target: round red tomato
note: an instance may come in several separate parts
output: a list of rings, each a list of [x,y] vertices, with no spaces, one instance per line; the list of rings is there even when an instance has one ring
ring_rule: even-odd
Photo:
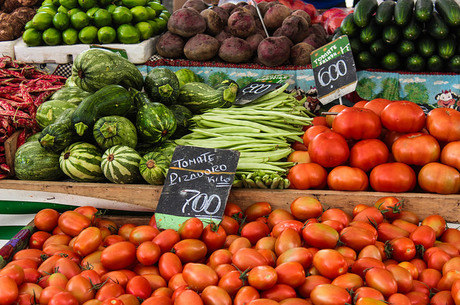
[[[380,115],[383,109],[388,105],[393,102],[389,100],[381,98],[376,98],[378,99],[374,99],[366,103],[363,107],[363,108],[371,110],[377,115],[380,117]]]
[[[290,169],[287,177],[291,184],[289,188],[302,189],[304,190],[309,189],[321,189],[325,187],[326,183],[327,173],[325,169],[321,165],[314,163],[302,163],[294,166]]]
[[[440,147],[436,139],[430,135],[422,133],[410,133],[412,134],[407,134],[400,137],[392,144],[392,152],[396,161],[411,165],[420,165],[422,166],[430,162],[438,161],[440,154]]]
[[[397,101],[392,103],[391,103],[384,108],[381,113],[380,116],[383,126],[390,130],[406,133],[417,132],[423,129],[425,125],[425,114],[420,106],[412,102],[406,101]]]
[[[80,275],[77,275],[69,279],[66,286],[66,291],[68,291],[72,293],[72,294],[77,300],[81,304],[94,298],[95,296],[95,292],[93,288],[92,290],[93,284],[88,279]]]
[[[460,190],[460,173],[453,167],[436,162],[432,162],[425,165],[420,171],[418,177],[418,182],[421,188],[428,192],[443,194],[457,194]]]
[[[279,256],[276,261],[276,265],[279,265],[286,262],[297,262],[301,264],[304,268],[305,269],[309,268],[311,265],[313,257],[313,252],[308,249],[304,247],[296,247],[298,248],[293,248],[286,251]]]
[[[409,166],[403,163],[397,162],[392,163],[387,163],[376,166],[370,173],[370,184],[372,188],[376,191],[385,192],[406,192],[411,190],[415,187],[416,183],[416,176],[414,170]]]
[[[322,275],[330,279],[333,279],[340,275],[346,273],[348,269],[348,265],[346,260],[344,256],[337,251],[332,249],[320,249],[313,257],[313,264],[319,272]]]
[[[4,275],[0,275],[0,303],[3,304],[8,305],[13,304],[16,300],[18,296],[18,287],[15,281],[9,277]]]
[[[276,284],[275,286],[269,289],[262,292],[261,293],[261,300],[265,299],[269,299],[278,302],[282,300],[287,298],[291,298],[296,296],[296,292],[293,287],[290,286],[285,284]],[[259,303],[260,305],[264,305],[268,303]]]
[[[150,241],[154,239],[156,236],[160,234],[159,230],[149,225],[141,225],[134,228],[133,229],[130,233],[129,237],[129,241],[136,245],[137,246],[146,241]]]
[[[323,212],[323,208],[320,202],[315,198],[311,196],[303,196],[296,199],[291,203],[290,208],[292,215],[297,219],[304,221],[311,218],[315,218],[321,216],[322,212]]]
[[[119,242],[109,246],[102,251],[101,256],[101,262],[105,268],[112,270],[116,270],[125,268],[129,266],[135,262],[136,258],[136,247],[131,242],[125,241],[123,242]]]
[[[271,288],[277,283],[278,279],[277,271],[273,267],[269,266],[257,266],[249,271],[248,276],[248,283],[253,287],[259,290],[266,290]]]
[[[201,294],[201,298],[204,302],[207,305],[232,305],[232,301],[230,295],[223,289],[217,286],[208,286],[203,290]]]
[[[387,162],[389,157],[389,151],[386,145],[381,141],[377,139],[367,139],[358,142],[351,148],[350,153],[350,165],[361,169],[366,172],[378,165]]]
[[[259,292],[253,287],[251,286],[245,286],[240,288],[233,299],[233,305],[244,305],[248,304],[252,301],[260,298]]]
[[[211,223],[204,228],[201,238],[201,240],[205,243],[209,253],[221,248],[222,248],[225,243],[225,238],[226,240],[227,235],[224,229],[219,225],[217,225],[213,223]]]
[[[401,266],[393,264],[386,266],[386,269],[391,272],[393,276],[397,283],[398,288],[398,292],[402,293],[406,293],[412,290],[413,286],[413,278],[411,273],[406,269]]]
[[[364,228],[356,226],[349,226],[340,231],[340,239],[343,244],[351,248],[356,251],[359,251],[368,245],[375,245],[376,237],[373,232]]]
[[[395,197],[391,196],[385,196],[387,197],[382,197],[377,200],[374,204],[375,207],[379,209],[386,219],[390,219],[390,220],[394,219],[399,216],[401,209],[402,205],[402,201],[401,201]]]
[[[325,132],[331,131],[331,129],[326,126],[320,125],[316,125],[318,126],[313,126],[307,129],[304,134],[303,137],[303,142],[306,147],[308,147],[309,143],[319,134]]]
[[[304,151],[296,150],[298,151],[294,151],[287,157],[287,161],[289,162],[300,163],[310,163],[311,161],[308,151]]]
[[[199,239],[204,229],[202,221],[198,218],[194,217],[188,219],[183,223],[182,223],[178,231],[179,235],[180,235],[181,239]]]
[[[78,254],[83,257],[97,250],[102,242],[102,235],[100,229],[95,227],[88,227],[82,231],[76,238],[73,246],[73,250]]]
[[[335,105],[331,107],[328,111],[328,112],[335,113],[333,112],[339,113],[343,110],[348,108],[348,106],[342,105],[338,104],[340,105]],[[336,114],[332,114],[330,115],[326,115],[326,123],[328,127],[332,127],[333,121],[337,115]]]
[[[360,101],[359,101],[355,103],[352,107],[354,107],[363,108],[366,103],[368,103],[368,101],[364,100]]]
[[[37,229],[42,231],[51,232],[58,224],[59,214],[60,213],[53,209],[45,209],[41,210],[35,215],[34,220],[34,224]]]
[[[79,305],[79,304],[78,300],[69,292],[65,291],[64,292],[60,292],[54,295],[49,301],[48,305]]]
[[[152,288],[148,280],[142,276],[135,276],[129,280],[126,286],[126,293],[128,293],[134,295],[134,296],[143,299],[149,298],[152,293]]]
[[[442,216],[438,215],[430,215],[428,216],[422,220],[421,225],[426,225],[430,227],[434,230],[436,234],[436,238],[439,238],[445,232],[446,228],[446,221]]]
[[[310,298],[312,302],[316,305],[340,305],[351,304],[351,296],[346,289],[341,287],[330,284],[322,284],[317,286],[311,291]]]
[[[451,166],[457,169],[458,170],[460,170],[460,141],[455,141],[447,144],[442,150],[440,159],[441,163]]]
[[[398,288],[398,285],[391,272],[383,268],[370,268],[365,274],[366,284],[370,287],[379,290],[386,298],[393,294],[397,292]]]
[[[267,265],[267,261],[263,255],[255,249],[249,248],[243,248],[241,249],[240,249],[234,254],[232,258],[232,262],[238,269],[242,270],[251,269],[257,266]]]
[[[427,128],[430,134],[436,138],[439,141],[447,142],[458,141],[460,140],[460,112],[456,110],[449,108],[435,108],[428,113],[426,121]]]
[[[345,163],[348,159],[350,151],[348,145],[343,136],[335,132],[331,131],[322,133],[316,136],[309,144],[308,150],[312,161],[319,164],[324,167],[335,167]]]
[[[279,285],[280,284],[285,284],[290,286],[296,288],[303,284],[305,280],[305,274],[304,267],[300,263],[296,262],[286,262],[279,265],[275,268],[277,275]]]
[[[268,225],[259,221],[251,221],[242,227],[240,235],[248,239],[252,245],[255,245],[259,239],[269,235],[270,231]]]
[[[275,252],[277,256],[281,255],[283,253],[288,250],[293,248],[300,247],[301,245],[301,238],[299,232],[293,229],[289,228],[285,229],[287,230],[282,231],[280,235],[277,238],[275,242]]]
[[[201,260],[206,256],[207,252],[207,248],[205,243],[200,240],[196,239],[183,239],[174,245],[173,249],[175,254],[179,257],[184,264],[190,262],[197,262]]]
[[[397,261],[399,262],[404,261],[408,261],[414,258],[416,254],[416,248],[414,243],[410,238],[404,237],[400,237],[398,238],[392,239],[389,243],[390,247],[389,248],[391,252],[391,257]]]
[[[139,262],[145,266],[149,266],[155,264],[159,259],[161,254],[161,250],[157,244],[151,241],[148,241],[141,243],[138,247],[136,251],[136,257]]]
[[[174,301],[174,305],[188,305],[192,304],[197,305],[204,305],[203,301],[199,295],[199,294],[192,290],[187,289],[178,294]]]
[[[362,169],[355,167],[343,166],[339,166],[332,169],[327,178],[327,183],[329,188],[333,190],[348,191],[363,191],[367,189],[369,184],[367,175]]]
[[[381,127],[380,118],[372,110],[361,108],[351,107],[345,109],[338,114],[334,120],[331,128],[336,132],[340,134],[346,139],[352,139],[357,140],[378,138],[381,133]]]

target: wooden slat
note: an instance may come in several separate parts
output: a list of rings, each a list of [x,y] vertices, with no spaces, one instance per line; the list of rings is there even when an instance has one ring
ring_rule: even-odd
[[[240,205],[243,209],[255,202],[264,201],[271,203],[274,208],[280,208],[289,209],[290,202],[301,196],[315,196],[325,207],[340,208],[348,212],[352,211],[353,206],[360,203],[372,204],[379,198],[385,196],[394,196],[403,200],[403,208],[416,213],[422,218],[432,214],[438,214],[442,216],[449,222],[460,223],[460,195],[443,195],[424,193],[405,193],[397,194],[374,192],[346,192],[322,190],[270,190],[248,189],[233,189],[230,194],[229,201]],[[27,181],[9,180],[0,180],[0,201],[1,199],[1,189],[11,189],[70,194],[124,202],[155,209],[162,190],[162,186],[140,185],[120,185],[108,183],[90,183]]]
[[[5,152],[6,162],[9,167],[11,171],[11,175],[14,176],[14,161],[15,155],[17,148],[17,144],[18,138],[20,134],[23,131],[17,131],[11,135],[5,142],[4,144],[5,148]]]

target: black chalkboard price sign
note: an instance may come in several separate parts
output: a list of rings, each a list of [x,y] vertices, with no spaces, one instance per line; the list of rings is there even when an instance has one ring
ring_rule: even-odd
[[[344,35],[333,41],[312,52],[311,57],[313,72],[318,93],[318,98],[322,104],[326,104],[356,90],[357,80],[356,68],[351,49],[348,37]]]
[[[235,173],[239,158],[239,152],[231,150],[215,149],[187,146],[177,146],[174,152],[155,214],[157,226],[162,229],[173,229],[177,230],[184,221],[192,217],[196,217],[208,221],[212,221],[218,224],[222,219],[228,197],[234,178]]]

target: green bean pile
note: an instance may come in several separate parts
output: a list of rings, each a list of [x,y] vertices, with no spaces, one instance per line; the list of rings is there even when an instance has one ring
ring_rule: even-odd
[[[230,149],[239,151],[240,155],[235,182],[235,186],[266,188],[284,188],[287,183],[279,183],[294,164],[283,160],[293,151],[289,142],[298,141],[302,142],[301,135],[303,134],[302,127],[311,124],[312,118],[308,115],[311,115],[304,106],[305,99],[299,100],[292,94],[284,92],[287,88],[288,83],[244,106],[234,105],[229,108],[214,108],[192,118],[192,124],[191,133],[175,141],[179,145],[183,145],[223,149]],[[265,181],[257,183],[250,177],[265,177]]]

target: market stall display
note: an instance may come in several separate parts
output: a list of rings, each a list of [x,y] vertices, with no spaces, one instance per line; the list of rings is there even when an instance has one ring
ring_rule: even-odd
[[[155,215],[150,218],[102,218],[95,207],[85,206],[60,213],[52,209],[45,209],[38,212],[30,226],[26,227],[1,252],[0,286],[9,288],[0,290],[0,298],[5,305],[20,303],[61,304],[65,301],[70,304],[188,304],[191,300],[198,304],[274,304],[320,305],[371,304],[411,304],[417,302],[436,304],[454,304],[458,299],[459,230],[447,227],[444,218],[436,214],[421,218],[415,213],[401,209],[401,202],[397,197],[387,196],[366,204],[355,205],[351,214],[339,209],[325,210],[323,204],[313,197],[303,196],[291,201],[286,210],[273,208],[268,202],[256,202],[244,209],[233,203],[228,202],[221,225],[209,224],[197,218],[188,218],[178,230],[158,230]]]

